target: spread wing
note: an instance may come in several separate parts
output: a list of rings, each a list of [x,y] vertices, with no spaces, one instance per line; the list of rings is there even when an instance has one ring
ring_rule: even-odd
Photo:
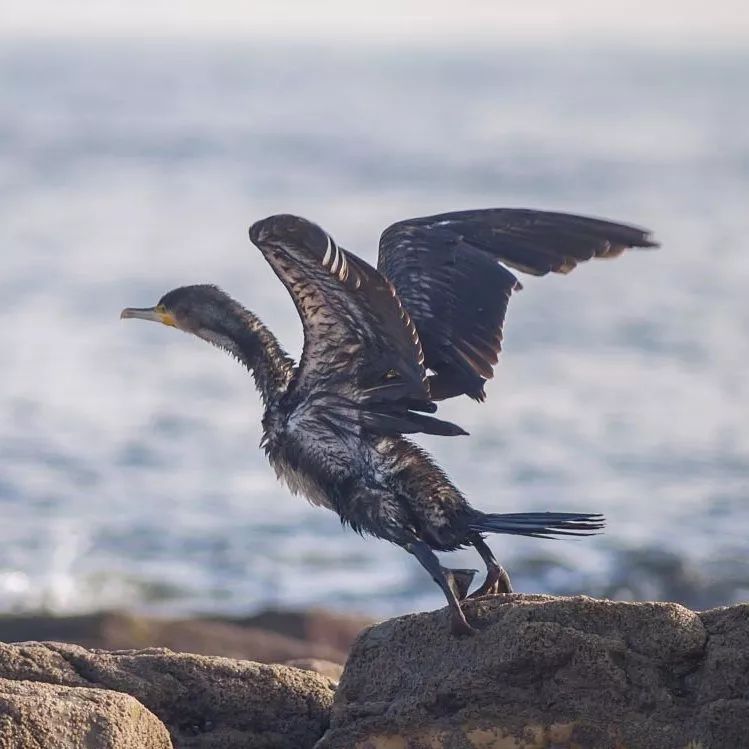
[[[319,226],[295,216],[277,215],[255,223],[250,229],[250,236],[292,296],[303,325],[304,343],[302,357],[288,391],[289,405],[297,414],[304,414],[304,423],[323,422],[338,434],[366,431],[382,434],[394,434],[420,432],[446,435],[465,434],[458,426],[418,412],[432,412],[437,409],[430,397],[421,347],[415,326],[401,304],[391,283],[364,261],[339,247]]]
[[[594,258],[613,258],[632,247],[656,247],[648,232],[638,228],[596,219],[560,213],[520,209],[487,209],[456,212],[402,221],[387,228],[380,238],[378,270],[392,282],[418,330],[427,367],[436,373],[430,380],[431,397],[435,400],[466,394],[478,400],[484,400],[484,382],[491,377],[501,349],[504,319],[511,294],[522,287],[513,274],[500,263],[530,274],[569,273],[578,263]]]

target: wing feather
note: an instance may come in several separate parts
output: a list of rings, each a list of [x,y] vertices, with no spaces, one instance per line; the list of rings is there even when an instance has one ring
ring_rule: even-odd
[[[561,213],[523,209],[487,209],[449,213],[397,222],[382,233],[377,267],[393,284],[416,326],[422,343],[425,366],[437,373],[430,378],[431,397],[436,400],[466,394],[478,400],[484,400],[484,382],[491,377],[501,351],[504,319],[511,294],[523,287],[505,266],[538,276],[550,273],[570,273],[579,263],[595,258],[613,258],[632,247],[656,247],[648,232],[638,228],[609,221]]]
[[[433,412],[437,407],[431,400],[419,335],[411,318],[401,303],[392,284],[364,261],[340,247],[318,226],[302,218],[289,215],[276,215],[255,223],[250,229],[250,237],[289,292],[301,318],[304,334],[304,345],[301,361],[288,390],[290,404],[304,423],[335,421],[338,429],[351,432],[360,429],[383,434],[422,432],[448,435],[465,433],[458,426],[417,412]]]

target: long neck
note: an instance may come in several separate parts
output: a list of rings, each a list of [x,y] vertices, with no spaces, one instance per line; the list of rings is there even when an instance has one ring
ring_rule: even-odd
[[[245,366],[251,373],[266,407],[275,401],[285,392],[294,370],[294,362],[283,349],[274,334],[252,313],[231,299],[231,306],[218,325],[208,330],[201,331],[200,335],[213,344],[227,351]]]

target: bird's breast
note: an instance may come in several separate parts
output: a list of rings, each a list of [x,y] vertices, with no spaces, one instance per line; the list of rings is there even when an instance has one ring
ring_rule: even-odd
[[[265,450],[278,478],[295,494],[302,494],[313,504],[342,513],[352,486],[366,483],[371,477],[371,446],[359,437],[346,439],[339,434],[328,429],[317,420],[297,425],[293,419],[289,419],[266,432]]]
[[[294,465],[280,455],[275,458],[271,457],[270,461],[280,481],[294,494],[301,494],[312,504],[334,510],[334,505],[330,498],[331,487],[324,487],[318,477],[313,475],[305,469]]]

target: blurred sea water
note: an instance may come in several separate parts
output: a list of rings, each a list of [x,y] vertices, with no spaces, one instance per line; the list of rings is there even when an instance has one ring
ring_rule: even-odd
[[[259,447],[261,410],[249,376],[221,353],[170,329],[119,321],[121,307],[153,305],[164,291],[184,283],[216,282],[262,316],[296,357],[301,347],[301,330],[291,300],[246,237],[249,223],[273,212],[295,212],[322,223],[341,244],[374,263],[379,232],[396,219],[448,210],[506,205],[569,210],[652,227],[664,248],[580,267],[571,277],[528,279],[510,306],[503,357],[484,406],[460,399],[439,410],[471,431],[470,438],[421,438],[474,504],[487,511],[588,510],[607,514],[607,533],[592,539],[552,542],[496,536],[490,542],[520,590],[678,600],[700,608],[746,599],[749,595],[749,258],[746,242],[749,199],[749,55],[738,52],[588,48],[438,49],[395,47],[285,47],[264,42],[4,42],[0,60],[0,611],[83,611],[113,606],[160,613],[243,613],[268,605],[321,605],[386,614],[444,605],[439,592],[417,563],[396,547],[343,530],[335,517],[279,487]],[[450,566],[481,566],[473,554],[459,552]]]

